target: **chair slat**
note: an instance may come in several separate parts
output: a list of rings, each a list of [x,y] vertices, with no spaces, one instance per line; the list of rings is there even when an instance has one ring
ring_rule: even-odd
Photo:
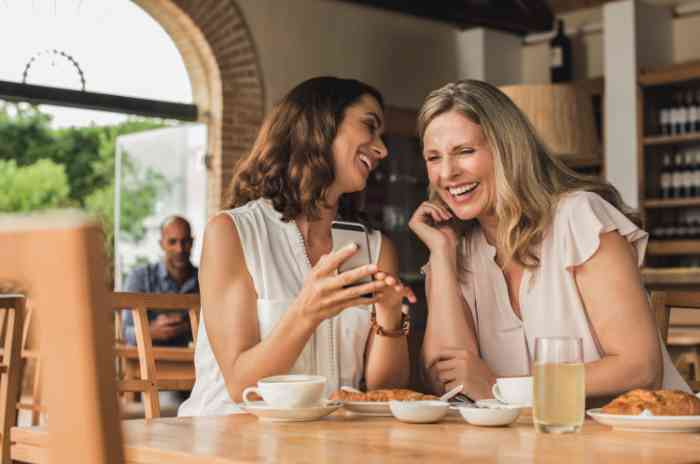
[[[3,371],[0,375],[0,436],[1,441],[0,464],[10,464],[10,448],[9,431],[16,424],[18,412],[16,406],[20,393],[21,382],[23,371],[23,364],[21,358],[21,351],[22,333],[24,318],[25,299],[21,297],[2,298],[0,305],[0,310],[4,315],[4,337],[3,354],[1,364]]]
[[[655,315],[659,332],[664,343],[669,343],[669,337],[670,312],[672,308],[682,308],[696,310],[700,310],[700,291],[695,292],[687,291],[654,291],[651,295],[651,300]],[[700,363],[698,351],[700,347],[696,346],[692,354],[696,358],[695,378],[689,382],[689,385],[694,392],[700,391],[700,369],[697,368]]]

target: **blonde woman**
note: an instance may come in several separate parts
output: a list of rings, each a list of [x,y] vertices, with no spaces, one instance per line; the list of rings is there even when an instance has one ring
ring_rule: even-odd
[[[428,384],[438,393],[463,383],[464,393],[475,399],[491,397],[491,388],[497,377],[529,375],[536,336],[575,336],[583,339],[587,397],[608,397],[637,387],[689,389],[671,363],[665,348],[661,345],[639,272],[648,238],[628,214],[618,192],[611,185],[573,172],[548,153],[527,119],[504,93],[484,82],[466,80],[446,85],[428,95],[420,113],[418,124],[430,185],[430,200],[418,207],[408,225],[431,251],[426,271],[429,312],[423,351]]]

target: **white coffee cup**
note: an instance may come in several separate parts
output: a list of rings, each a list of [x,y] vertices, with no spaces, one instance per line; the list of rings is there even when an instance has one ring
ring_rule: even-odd
[[[496,384],[493,385],[492,392],[495,398],[502,403],[528,406],[532,406],[533,390],[533,378],[530,376],[526,377],[514,377],[498,378]]]
[[[263,398],[267,405],[278,408],[291,408],[312,407],[320,404],[324,391],[326,382],[326,378],[322,376],[302,375],[279,375],[260,379],[257,383],[257,387],[249,387],[244,390],[242,394],[243,401],[247,404],[252,403],[248,399],[249,394],[256,393]]]

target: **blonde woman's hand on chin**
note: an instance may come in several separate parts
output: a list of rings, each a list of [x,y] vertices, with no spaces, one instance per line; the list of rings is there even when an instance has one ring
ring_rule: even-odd
[[[371,277],[379,271],[375,264],[371,264],[338,274],[337,271],[340,265],[357,252],[357,247],[354,243],[323,256],[312,269],[306,278],[303,287],[292,305],[301,320],[308,324],[310,329],[314,329],[324,320],[335,316],[348,307],[372,304],[377,302],[379,293],[387,287],[386,279],[375,279],[368,283],[359,284],[358,281],[366,277]],[[370,293],[373,297],[363,297]]]
[[[429,249],[431,253],[442,253],[455,254],[457,243],[457,236],[453,230],[447,223],[454,218],[453,213],[443,206],[425,200],[415,211],[409,222],[409,227]]]

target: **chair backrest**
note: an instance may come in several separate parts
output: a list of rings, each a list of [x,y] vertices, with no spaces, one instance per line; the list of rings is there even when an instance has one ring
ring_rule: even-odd
[[[9,434],[11,427],[16,426],[17,416],[17,405],[20,394],[20,390],[23,371],[23,364],[21,358],[23,321],[24,317],[25,299],[23,295],[0,295],[0,316],[3,320],[2,327],[3,343],[2,360],[0,364],[0,437],[1,441],[0,464],[10,464],[10,445]]]
[[[700,291],[653,291],[651,295],[651,300],[656,319],[658,330],[663,341],[667,343],[668,339],[670,320],[670,313],[672,308],[683,308],[687,309],[700,310]],[[700,382],[692,379],[689,383],[693,391],[700,391]]]
[[[122,463],[123,459],[121,430],[119,424],[112,340],[108,312],[94,309],[108,306],[108,297],[103,278],[105,269],[103,236],[98,226],[87,221],[78,213],[56,213],[31,217],[10,215],[0,216],[0,264],[0,281],[7,279],[21,282],[37,308],[40,345],[52,348],[41,350],[47,385],[47,405],[51,415],[48,425],[50,462],[101,463]]]
[[[161,413],[158,392],[164,390],[190,391],[194,383],[194,349],[185,347],[153,347],[147,311],[168,312],[175,310],[187,310],[189,317],[193,339],[196,343],[199,321],[200,299],[199,294],[158,294],[115,292],[110,294],[111,310],[118,311],[126,309],[132,312],[136,337],[140,375],[140,379],[119,379],[118,388],[120,392],[142,392],[146,418],[160,417]],[[157,361],[169,358],[191,364],[192,369],[181,376],[171,376],[164,378],[158,376]],[[134,348],[119,343],[116,348],[117,357],[126,358]]]
[[[32,329],[33,318],[34,313],[32,301],[27,299],[25,306],[25,313],[24,324],[22,334],[22,365],[24,369],[23,382],[26,382],[26,387],[31,390],[28,397],[22,395],[25,392],[20,392],[17,407],[20,411],[24,410],[30,412],[31,426],[39,425],[41,414],[46,412],[46,408],[42,403],[42,389],[44,385],[42,379],[41,359],[39,354],[39,350],[37,346],[29,346],[29,334]]]

